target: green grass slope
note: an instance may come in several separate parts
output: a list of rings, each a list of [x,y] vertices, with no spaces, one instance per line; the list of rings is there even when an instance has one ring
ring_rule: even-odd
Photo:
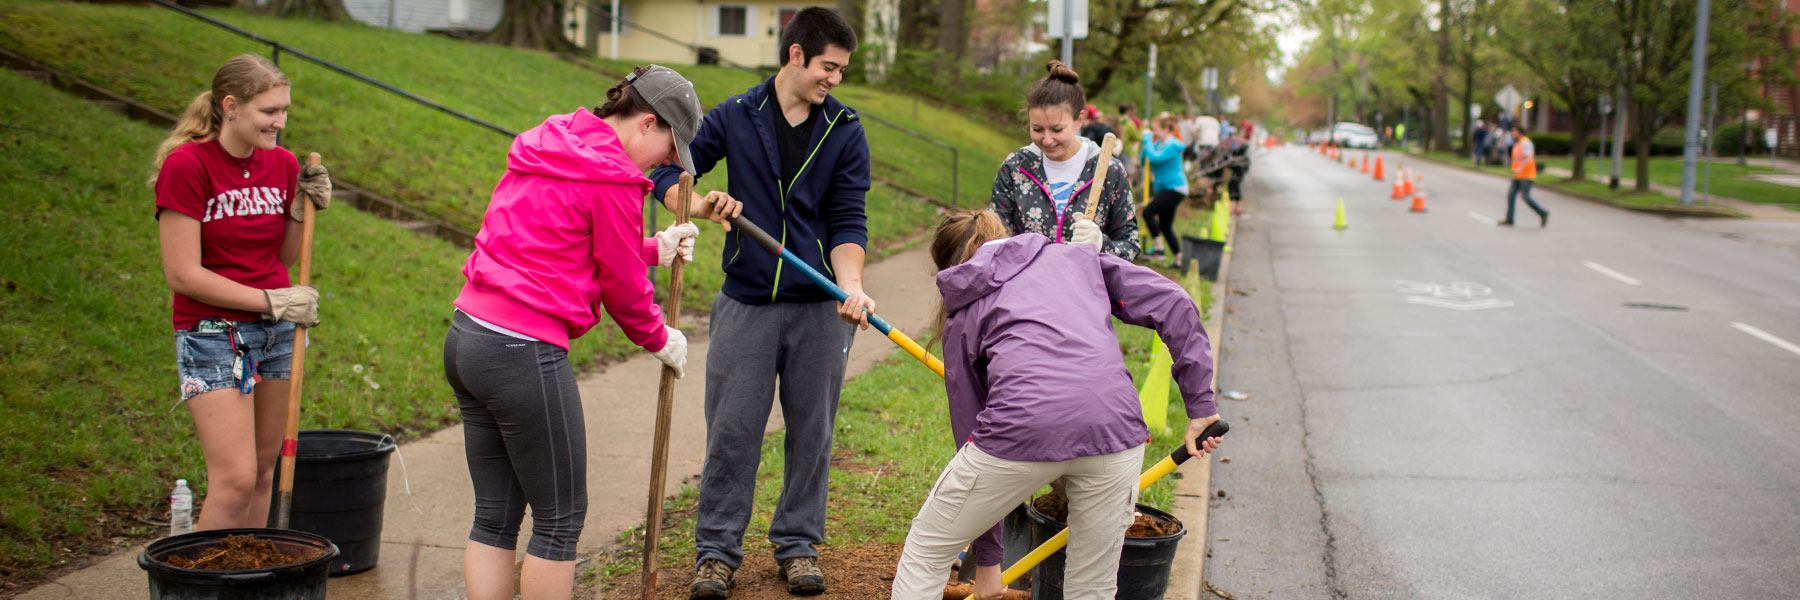
[[[0,162],[0,196],[7,199],[7,217],[0,224],[0,321],[0,457],[0,554],[0,578],[10,581],[33,577],[75,556],[114,548],[113,536],[139,537],[159,533],[169,485],[180,476],[203,485],[203,465],[188,413],[178,399],[166,284],[162,280],[151,190],[139,170],[119,167],[145,162],[164,132],[85,104],[8,71],[0,74],[0,147],[9,158]],[[314,282],[323,292],[322,325],[312,333],[302,427],[344,427],[406,434],[437,429],[453,420],[456,412],[442,379],[441,347],[465,252],[444,242],[418,236],[362,212],[341,208],[321,213],[315,247]],[[596,346],[576,348],[580,360],[592,360]]]

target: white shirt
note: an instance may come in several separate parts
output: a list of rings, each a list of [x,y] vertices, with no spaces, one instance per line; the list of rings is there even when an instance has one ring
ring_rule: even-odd
[[[1065,211],[1078,183],[1078,179],[1088,157],[1099,151],[1090,141],[1082,137],[1083,144],[1068,160],[1060,161],[1052,160],[1046,156],[1043,161],[1047,180],[1045,183],[1051,193],[1051,197],[1058,213]]]

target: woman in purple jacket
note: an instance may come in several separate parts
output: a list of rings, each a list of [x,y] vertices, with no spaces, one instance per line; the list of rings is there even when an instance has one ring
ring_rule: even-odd
[[[951,213],[940,223],[932,248],[945,315],[942,333],[951,424],[960,449],[945,469],[913,522],[895,575],[893,599],[940,598],[947,571],[959,551],[973,540],[969,555],[976,566],[977,596],[999,593],[1001,553],[999,520],[1042,486],[1061,479],[1068,499],[1070,535],[1064,589],[1069,600],[1112,599],[1116,588],[1116,571],[1124,534],[1131,522],[1148,429],[1142,420],[1137,394],[1112,329],[1111,318],[1157,330],[1175,357],[1173,375],[1182,388],[1190,422],[1184,439],[1194,457],[1216,449],[1220,438],[1196,440],[1206,426],[1219,419],[1214,403],[1209,343],[1193,300],[1182,288],[1158,273],[1087,246],[1055,244],[1041,234],[1027,233],[1008,238],[998,216],[986,211]]]

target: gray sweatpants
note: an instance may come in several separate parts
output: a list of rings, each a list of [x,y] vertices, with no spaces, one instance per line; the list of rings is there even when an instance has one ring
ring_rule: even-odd
[[[708,433],[695,533],[696,561],[714,559],[736,568],[742,561],[742,539],[752,513],[764,431],[778,387],[785,428],[783,487],[768,533],[777,560],[818,555],[813,546],[824,540],[828,475],[836,410],[855,327],[838,318],[836,302],[748,305],[719,294],[712,305],[704,415]]]

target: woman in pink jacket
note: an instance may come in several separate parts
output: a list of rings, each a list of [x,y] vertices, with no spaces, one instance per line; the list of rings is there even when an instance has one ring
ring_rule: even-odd
[[[644,199],[652,184],[643,174],[672,162],[693,171],[687,148],[699,124],[700,108],[692,84],[667,67],[642,67],[610,90],[602,107],[554,116],[515,139],[464,271],[465,278],[444,350],[445,372],[459,402],[476,507],[464,559],[466,591],[471,600],[513,598],[513,553],[526,506],[534,522],[519,583],[524,599],[571,597],[577,544],[585,514],[585,431],[582,407],[567,353],[569,341],[592,329],[605,309],[630,340],[681,374],[688,344],[680,331],[666,325],[645,272],[648,265],[669,265],[677,255],[689,260],[698,230],[693,224],[674,225],[650,238],[641,237]]]

